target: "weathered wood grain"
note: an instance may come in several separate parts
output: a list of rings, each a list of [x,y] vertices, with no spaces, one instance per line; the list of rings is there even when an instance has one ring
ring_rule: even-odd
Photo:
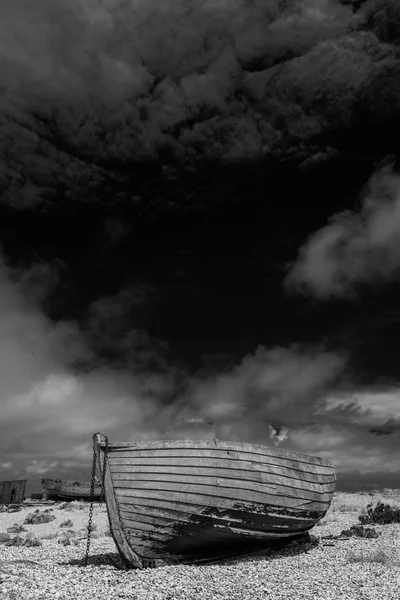
[[[183,494],[179,492],[168,492],[157,490],[133,490],[126,488],[115,488],[115,495],[119,502],[132,503],[139,502],[141,498],[147,501],[150,500],[157,503],[162,502],[169,502],[173,505],[181,506],[183,504],[190,506],[200,505],[206,508],[214,507],[224,509],[228,509],[234,506],[243,504],[241,501],[231,497],[209,496],[194,496],[191,494]],[[317,512],[322,514],[328,510],[330,505],[328,502],[315,505],[316,503],[306,503],[295,504],[284,506],[285,510],[305,510]],[[257,510],[262,511],[266,503],[264,502],[257,502],[251,501],[255,511]],[[283,504],[276,502],[269,502],[270,508],[281,508]]]
[[[322,509],[330,503],[329,497],[316,502],[311,499],[280,494],[274,492],[249,490],[238,488],[201,484],[180,483],[160,481],[140,481],[136,480],[133,485],[131,481],[116,481],[114,485],[116,492],[123,490],[127,492],[133,492],[132,496],[138,491],[151,491],[160,493],[160,498],[170,498],[170,494],[174,494],[174,499],[178,494],[177,501],[181,497],[186,499],[186,501],[194,501],[204,499],[208,502],[213,502],[209,498],[216,499],[223,498],[262,504],[269,504],[285,507],[307,505],[310,510],[317,510]]]
[[[204,458],[221,459],[245,460],[254,462],[265,463],[278,467],[284,466],[295,470],[297,469],[305,473],[311,473],[331,476],[334,471],[331,465],[321,465],[310,462],[290,459],[284,456],[280,460],[277,456],[263,455],[260,453],[243,452],[238,450],[234,451],[230,451],[226,449],[208,448],[197,448],[190,447],[186,449],[162,448],[146,449],[120,450],[117,448],[110,448],[109,451],[113,457],[133,459],[147,458],[176,458],[180,459],[184,457]]]
[[[143,567],[141,558],[136,553],[132,547],[127,542],[123,530],[123,525],[120,521],[118,514],[113,485],[110,469],[108,463],[103,474],[103,466],[104,452],[100,446],[102,439],[101,434],[95,434],[93,437],[93,442],[96,453],[97,462],[100,468],[101,475],[104,482],[104,490],[110,526],[111,531],[119,551],[126,564],[139,568]]]
[[[278,449],[273,447],[234,442],[228,442],[220,440],[210,441],[182,440],[170,441],[162,440],[160,441],[150,441],[134,443],[109,443],[108,447],[110,451],[131,451],[152,450],[156,451],[172,449],[183,450],[193,449],[197,451],[209,449],[216,449],[234,452],[257,454],[262,456],[275,457],[279,459],[286,458],[304,463],[332,467],[330,461],[321,457],[294,452],[284,449]]]
[[[191,562],[204,561],[210,553],[222,558],[243,542],[248,553],[250,546],[274,540],[295,538],[312,528],[328,511],[334,492],[336,477],[333,465],[324,459],[274,448],[230,442],[180,440],[127,444],[108,444],[108,474],[109,488],[105,494],[110,518],[120,526],[114,538],[121,553],[125,553],[122,538],[140,562],[142,557],[170,560],[186,557]],[[101,435],[97,435],[98,450],[103,449]]]
[[[285,479],[262,471],[257,472],[222,469],[205,469],[201,468],[193,469],[166,467],[161,468],[148,466],[144,467],[122,468],[110,462],[114,481],[131,481],[162,480],[186,483],[188,482],[229,487],[238,487],[248,489],[280,490],[280,494],[297,495],[302,494],[316,500],[324,500],[327,493],[329,501],[331,492],[335,490],[335,483],[319,485],[298,480],[294,477]]]
[[[18,480],[0,481],[0,504],[8,505],[9,504],[22,504],[24,501],[25,493],[25,489],[27,480],[25,479],[23,480]]]
[[[295,477],[309,483],[316,483],[319,488],[321,483],[328,484],[335,484],[336,480],[336,474],[331,470],[329,474],[321,473],[310,473],[306,470],[286,466],[285,463],[279,466],[267,462],[242,460],[233,460],[229,458],[212,458],[202,457],[200,468],[198,456],[194,457],[189,456],[169,457],[158,457],[149,455],[147,458],[141,458],[136,456],[128,458],[121,458],[119,453],[116,454],[110,453],[109,458],[111,464],[120,472],[124,472],[124,468],[128,469],[132,472],[140,472],[141,468],[145,472],[146,468],[156,469],[158,467],[162,467],[163,471],[168,472],[168,469],[176,469],[181,470],[181,468],[192,469],[203,469],[210,468],[215,472],[221,469],[231,469],[235,471],[254,473],[258,471],[275,475],[283,479]]]
[[[158,502],[156,505],[145,505],[126,503],[120,502],[120,513],[127,517],[133,515],[136,519],[151,523],[156,522],[162,525],[164,522],[183,523],[190,523],[197,518],[202,518],[202,506],[191,507],[186,505],[180,504],[178,509],[165,508],[161,509]],[[315,525],[315,519],[305,518],[300,511],[293,511],[289,513],[291,521],[300,527],[306,527]],[[243,524],[243,516],[236,515],[233,510],[228,512],[228,516],[208,516],[215,522],[221,522]],[[266,521],[265,516],[269,513],[265,509],[264,514],[254,513],[250,513],[252,520],[256,523],[253,528],[259,528],[264,526]]]

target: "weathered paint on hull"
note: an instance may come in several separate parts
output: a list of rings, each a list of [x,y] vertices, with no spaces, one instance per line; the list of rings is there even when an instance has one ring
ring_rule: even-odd
[[[240,443],[185,441],[153,442],[135,444],[108,444],[108,458],[105,476],[105,494],[111,530],[124,562],[129,566],[144,567],[148,560],[164,563],[181,561],[194,563],[257,550],[283,540],[292,540],[303,536],[326,514],[334,493],[336,477],[333,465],[326,460],[277,449]],[[104,435],[95,434],[94,443],[100,465],[103,465]]]

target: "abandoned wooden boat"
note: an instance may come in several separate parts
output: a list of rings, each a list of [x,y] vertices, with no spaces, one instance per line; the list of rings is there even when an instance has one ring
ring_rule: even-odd
[[[81,499],[86,500],[90,500],[90,482],[82,482],[71,480],[52,479],[44,478],[41,481],[43,494],[50,500],[77,500]],[[100,500],[102,493],[102,487],[100,486],[97,480],[94,490],[94,500]]]
[[[291,540],[303,537],[328,511],[334,493],[336,477],[333,465],[325,459],[265,446],[223,441],[154,441],[135,443],[109,443],[104,434],[98,433],[92,438],[102,478],[105,456],[104,489],[110,528],[121,557],[127,566],[140,568],[180,562],[198,563],[257,551],[279,540]]]

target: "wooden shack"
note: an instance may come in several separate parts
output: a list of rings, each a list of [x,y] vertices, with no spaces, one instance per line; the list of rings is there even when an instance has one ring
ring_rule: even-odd
[[[6,505],[11,504],[21,504],[24,502],[25,490],[27,480],[15,480],[13,481],[0,481],[0,504]]]

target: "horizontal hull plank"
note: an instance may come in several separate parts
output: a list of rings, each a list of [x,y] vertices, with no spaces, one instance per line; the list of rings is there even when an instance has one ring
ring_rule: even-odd
[[[136,443],[109,443],[107,448],[111,451],[124,451],[128,450],[135,451],[149,450],[153,451],[162,450],[185,450],[190,449],[195,450],[198,454],[211,449],[224,450],[230,452],[237,452],[241,454],[257,454],[264,456],[277,457],[278,459],[285,458],[303,463],[332,467],[331,462],[326,459],[316,456],[293,452],[285,449],[278,449],[273,447],[235,442],[227,442],[219,440],[212,441],[182,440],[163,440],[159,441],[151,441]]]
[[[190,560],[187,555],[180,552],[172,552],[168,550],[168,545],[165,541],[142,539],[134,534],[127,533],[126,536],[127,541],[141,557],[149,559],[159,559],[167,561],[177,564],[182,563],[186,563]],[[192,557],[192,562],[197,558]],[[211,554],[214,555],[215,551]]]
[[[125,519],[135,520],[159,526],[168,525],[176,523],[193,523],[193,513],[182,513],[172,516],[164,511],[147,509],[140,510],[140,507],[133,507],[129,508],[125,505],[120,505],[120,513],[122,519],[125,523]]]
[[[335,483],[324,484],[310,483],[296,477],[288,478],[283,478],[277,475],[260,471],[242,471],[230,469],[195,468],[177,467],[154,467],[150,466],[144,467],[132,467],[116,465],[113,463],[110,465],[114,482],[125,478],[133,481],[143,479],[170,479],[174,482],[178,476],[181,481],[190,480],[194,482],[200,477],[208,479],[213,479],[218,486],[218,480],[225,481],[235,481],[244,483],[242,487],[248,488],[248,483],[256,483],[264,485],[282,488],[284,490],[302,490],[319,495],[329,493],[333,493],[335,489]]]
[[[284,509],[280,512],[275,509],[268,509],[268,507],[262,512],[252,512],[251,505],[240,510],[223,508],[214,510],[208,506],[196,505],[179,504],[179,507],[175,504],[139,498],[133,499],[128,497],[128,502],[118,502],[119,508],[122,515],[139,514],[174,521],[188,522],[199,517],[206,517],[210,519],[223,519],[233,522],[259,523],[263,525],[267,516],[269,522],[279,523],[283,518],[288,519],[292,522],[305,527],[316,522],[318,515],[311,518],[298,511]]]
[[[120,512],[123,524],[129,521],[134,522],[146,523],[154,526],[161,530],[183,524],[189,525],[195,523],[202,523],[208,525],[243,528],[253,531],[261,531],[272,530],[278,527],[286,527],[292,530],[303,529],[315,526],[315,520],[305,519],[301,519],[297,517],[285,515],[278,516],[274,515],[269,516],[268,514],[260,515],[237,512],[234,516],[228,512],[225,518],[221,512],[218,516],[208,516],[192,513],[193,514],[183,513],[178,517],[169,515],[161,511],[147,509],[145,512],[136,506],[132,510],[120,507]]]
[[[163,529],[157,525],[135,520],[123,518],[123,527],[124,533],[129,534],[141,536],[151,536],[151,539],[164,541],[170,539],[173,534],[173,529],[174,527],[172,523],[167,527]]]
[[[121,481],[118,486],[114,486],[117,499],[121,495],[130,496],[134,497],[143,495],[149,497],[159,497],[160,499],[169,501],[173,500],[196,504],[197,503],[214,506],[215,505],[219,506],[222,500],[227,500],[231,506],[236,503],[247,503],[292,508],[297,508],[309,511],[326,511],[329,507],[330,502],[319,502],[295,498],[280,497],[259,493],[250,493],[243,490],[229,489],[228,491],[222,490],[218,490],[211,486],[203,486],[200,494],[198,486],[189,486],[187,485],[160,483],[156,489],[153,482],[137,482],[134,491],[130,481],[125,487]]]
[[[158,542],[162,545],[169,545],[174,540],[179,539],[182,546],[186,543],[189,547],[195,540],[199,545],[210,539],[221,540],[224,536],[231,540],[243,538],[248,539],[267,541],[285,538],[290,538],[299,533],[286,528],[278,529],[264,532],[246,529],[232,528],[224,526],[218,527],[204,527],[192,524],[191,528],[186,530],[180,526],[172,527],[163,530],[154,526],[150,526],[145,523],[139,523],[135,521],[127,521],[124,525],[123,529],[127,540],[132,540],[134,550],[137,551],[137,541]],[[301,533],[305,533],[308,529],[304,529]]]
[[[126,473],[114,473],[112,470],[112,477],[115,486],[127,486],[133,489],[147,482],[152,485],[154,489],[170,489],[170,485],[174,486],[176,484],[181,486],[182,492],[187,487],[191,489],[194,486],[198,486],[198,491],[201,495],[203,488],[213,487],[216,491],[221,490],[222,495],[230,494],[230,490],[241,490],[248,494],[259,493],[271,495],[278,497],[297,498],[325,502],[330,502],[332,498],[332,492],[317,492],[302,488],[283,486],[269,482],[262,483],[251,481],[245,481],[238,479],[234,479],[200,476],[193,476],[162,474],[157,475],[149,473],[138,473],[133,476]]]
[[[172,449],[153,449],[155,450],[127,451],[120,451],[116,452],[109,450],[108,456],[112,462],[116,458],[128,458],[133,462],[137,459],[148,459],[152,460],[158,458],[174,458],[183,459],[190,457],[197,459],[197,463],[200,464],[204,458],[211,458],[215,460],[224,459],[232,459],[238,461],[249,461],[259,463],[266,463],[279,468],[283,467],[308,473],[332,476],[335,472],[333,466],[316,465],[316,464],[299,461],[292,461],[284,457],[272,457],[260,454],[242,453],[230,453],[224,450],[214,449],[197,450],[193,449],[176,450]]]
[[[237,471],[243,474],[247,472],[254,473],[256,477],[258,472],[274,474],[283,478],[297,478],[308,483],[325,484],[330,484],[334,485],[336,481],[336,476],[333,470],[328,474],[309,473],[303,469],[301,470],[287,467],[283,465],[278,466],[260,462],[242,461],[237,461],[230,459],[222,458],[222,459],[190,457],[164,458],[157,457],[141,458],[121,458],[117,455],[109,454],[109,461],[115,471],[124,472],[125,469],[135,472],[139,472],[157,468],[176,469],[180,471],[183,469],[212,469],[225,475],[224,471],[229,470]]]
[[[208,507],[208,505],[190,503],[186,504],[182,502],[178,503],[172,500],[173,501],[160,500],[159,498],[135,497],[118,494],[117,496],[118,504],[121,509],[133,510],[136,507],[143,507],[143,511],[148,508],[168,512],[172,517],[184,514],[191,514],[194,512],[199,513]]]

